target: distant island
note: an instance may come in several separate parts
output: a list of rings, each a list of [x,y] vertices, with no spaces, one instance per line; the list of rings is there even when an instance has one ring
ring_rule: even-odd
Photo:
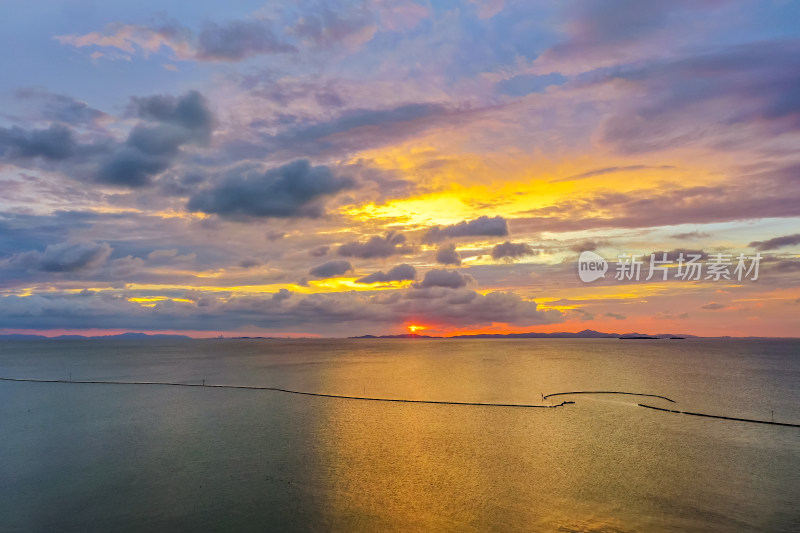
[[[488,333],[484,334],[458,335],[446,337],[442,337],[422,335],[414,333],[391,335],[366,335],[349,337],[355,339],[387,339],[410,338],[465,338],[469,339],[518,338],[589,338],[593,339],[600,338],[634,339],[672,339],[697,338],[697,336],[685,334],[662,334],[652,335],[637,333],[627,333],[623,334],[615,333],[605,333],[587,329],[579,332],[557,332],[551,333],[529,332],[523,333],[493,334]]]
[[[546,333],[534,332],[512,333],[505,334],[493,333],[445,336],[433,336],[414,333],[387,335],[366,335],[347,337],[351,339],[507,339],[511,338],[528,339],[546,338],[589,339],[613,338],[631,340],[700,338],[694,335],[669,333],[652,335],[639,333],[606,333],[587,329],[579,332],[562,332]],[[41,335],[25,334],[0,334],[0,340],[88,340],[92,339],[109,340],[200,340],[190,336],[175,334],[149,334],[141,332],[128,332],[120,334],[92,336],[74,335],[63,335],[51,337]],[[201,340],[259,340],[280,339],[287,337],[232,336],[228,337],[220,336]]]

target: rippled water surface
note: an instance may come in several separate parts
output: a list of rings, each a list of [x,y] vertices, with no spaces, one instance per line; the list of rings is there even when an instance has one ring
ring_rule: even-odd
[[[295,395],[272,391],[142,385],[0,382],[0,531],[800,531],[800,428],[703,418],[643,409],[639,404],[727,416],[800,423],[800,342],[773,340],[435,340],[408,340],[0,341],[0,377],[198,383],[267,386],[339,395],[468,402],[538,404],[573,400],[575,404],[549,409],[371,402]],[[582,390],[628,391],[662,395],[677,401],[618,395],[580,395],[542,400],[542,394]]]

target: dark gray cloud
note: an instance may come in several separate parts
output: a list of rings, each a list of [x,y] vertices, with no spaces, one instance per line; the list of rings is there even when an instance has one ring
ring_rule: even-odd
[[[609,245],[609,242],[604,240],[584,240],[573,245],[568,248],[573,252],[580,253],[584,251],[594,251],[601,247]]]
[[[12,256],[8,263],[13,267],[46,272],[76,272],[95,269],[104,263],[112,251],[111,247],[106,243],[87,242],[66,242],[50,245],[45,248],[44,252],[34,251],[23,252]]]
[[[357,280],[356,282],[361,284],[384,283],[395,281],[404,281],[415,280],[417,275],[416,269],[412,266],[408,264],[402,264],[392,268],[387,272],[379,271]]]
[[[756,250],[763,251],[771,250],[783,247],[792,246],[800,244],[800,233],[786,236],[777,237],[764,241],[755,241],[750,243],[749,246],[755,248]]]
[[[447,226],[436,226],[429,229],[423,237],[423,242],[430,243],[438,242],[448,239],[458,239],[467,237],[488,236],[501,237],[509,235],[507,220],[501,216],[491,218],[487,216],[482,216],[477,219],[469,221],[463,221],[453,225]]]
[[[455,289],[464,287],[474,283],[474,279],[469,274],[462,274],[456,270],[438,269],[432,269],[425,273],[424,279],[416,284],[416,288],[425,289],[435,287],[442,287]]]
[[[498,260],[504,258],[517,258],[529,255],[539,254],[526,243],[514,243],[507,241],[497,245],[492,250],[492,255],[493,259]]]
[[[287,300],[291,297],[293,293],[285,288],[281,288],[278,292],[274,293],[271,300],[280,302],[281,301]]]
[[[328,278],[341,276],[349,272],[353,271],[353,266],[349,261],[343,260],[332,260],[312,268],[309,271],[309,275],[316,278]]]
[[[184,129],[186,133],[197,137],[202,140],[207,140],[213,128],[214,118],[207,101],[199,91],[190,91],[180,97],[169,95],[158,95],[147,97],[134,97],[129,107],[129,111],[146,120],[178,126]]]
[[[676,239],[687,240],[707,238],[711,236],[709,233],[697,231],[680,233],[674,234],[669,236]]]
[[[544,311],[538,310],[536,302],[524,300],[518,294],[502,292],[493,292],[483,295],[471,290],[439,287],[433,287],[428,289],[417,289],[407,292],[403,298],[392,306],[393,310],[405,316],[412,316],[428,319],[434,322],[463,326],[494,323],[506,323],[520,326],[541,323],[563,322],[563,314],[554,310]]]
[[[584,309],[576,308],[566,309],[563,312],[567,319],[572,320],[588,321],[596,319],[596,315],[593,313]]]
[[[223,180],[210,188],[199,191],[190,198],[188,205],[189,210],[235,218],[252,217],[307,217],[316,218],[323,215],[325,200],[332,195],[355,186],[355,181],[347,177],[337,176],[326,166],[312,166],[308,160],[302,159],[264,172],[260,169],[246,166],[235,169]]]
[[[198,292],[175,294],[191,302],[160,301],[147,308],[127,299],[145,294],[140,292],[117,290],[66,294],[54,292],[35,293],[26,297],[0,296],[0,328],[31,328],[42,329],[95,327],[104,329],[163,330],[166,323],[171,330],[224,330],[233,331],[259,327],[280,331],[290,330],[337,336],[359,331],[376,332],[396,326],[412,315],[422,322],[462,327],[506,323],[522,327],[563,321],[562,313],[554,310],[540,311],[536,302],[525,300],[513,293],[495,292],[483,295],[471,290],[435,287],[428,289],[383,291],[378,295],[366,295],[358,292],[299,295],[284,289],[275,293],[255,296],[240,296]],[[414,293],[425,293],[423,298],[414,297]]]
[[[461,265],[461,258],[456,249],[455,244],[451,243],[439,246],[436,256],[436,263],[448,265]]]
[[[321,257],[326,256],[330,248],[329,246],[320,246],[318,247],[313,249],[309,251],[309,255],[313,257]]]
[[[134,99],[131,106],[146,122],[138,124],[130,131],[126,140],[121,142],[107,136],[91,143],[78,143],[72,129],[61,124],[53,124],[46,130],[25,130],[21,128],[0,128],[0,158],[21,166],[44,166],[49,169],[61,171],[75,179],[131,188],[142,187],[151,184],[154,177],[168,169],[178,157],[182,146],[190,143],[205,144],[209,139],[213,125],[213,118],[204,98],[194,90],[178,98],[166,96]]]
[[[719,310],[724,309],[728,306],[721,304],[715,302],[711,302],[700,307],[703,309],[712,310]]]
[[[129,138],[129,142],[115,150],[113,154],[107,157],[100,164],[96,175],[96,181],[104,184],[122,187],[135,188],[143,187],[151,184],[153,177],[166,170],[170,165],[175,153],[149,153],[132,146]],[[161,149],[159,145],[153,144],[157,151]]]
[[[99,167],[95,175],[95,180],[102,183],[133,188],[149,185],[154,177],[169,168],[179,155],[181,146],[188,144],[204,144],[208,142],[214,125],[213,116],[204,97],[196,91],[190,91],[179,97],[160,95],[133,99],[129,109],[139,117],[149,122],[133,127],[124,143],[111,146],[107,155],[99,159]]]
[[[220,24],[212,22],[207,23],[198,36],[196,57],[201,60],[238,61],[254,55],[263,54],[284,53],[296,51],[294,46],[279,39],[274,32],[269,22],[264,20],[235,20]]]
[[[78,232],[90,229],[96,222],[96,218],[83,213],[59,211],[48,215],[36,215],[0,212],[0,257],[9,256],[22,250],[42,249],[56,241],[60,242],[69,241],[74,232]]]
[[[622,320],[627,319],[625,315],[618,313],[608,312],[603,315],[606,317],[612,318],[618,320]]]
[[[0,159],[15,161],[40,157],[47,160],[57,161],[66,159],[74,154],[77,144],[71,130],[63,125],[53,124],[48,129],[26,130],[15,126],[11,128],[0,128]]]
[[[83,125],[94,126],[101,120],[109,117],[106,113],[91,107],[86,103],[63,94],[55,94],[38,87],[28,87],[17,90],[15,95],[19,100],[36,102],[42,106],[35,118],[42,120],[81,126]]]
[[[395,232],[389,232],[385,237],[375,236],[370,237],[366,242],[352,242],[341,245],[337,252],[339,256],[350,257],[355,257],[364,259],[381,258],[385,258],[394,255],[398,255],[407,254],[413,251],[412,247],[404,245],[406,239],[403,234]]]

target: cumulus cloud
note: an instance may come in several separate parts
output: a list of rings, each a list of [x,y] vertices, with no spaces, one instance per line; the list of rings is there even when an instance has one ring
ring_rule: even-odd
[[[412,266],[408,264],[401,264],[391,269],[385,273],[382,271],[375,272],[356,281],[358,283],[365,284],[380,283],[384,283],[396,281],[404,281],[415,280],[417,275],[416,269]]]
[[[505,258],[517,258],[539,253],[533,249],[526,243],[514,243],[507,241],[497,245],[492,250],[492,255],[493,259],[497,260]]]
[[[604,316],[618,320],[622,320],[626,319],[626,316],[620,313],[607,312]]]
[[[280,302],[281,301],[287,300],[291,297],[293,293],[285,288],[281,288],[280,290],[272,295],[272,300]]]
[[[316,278],[328,278],[341,276],[349,272],[353,271],[353,266],[349,261],[343,260],[332,260],[312,268],[309,271],[309,275]]]
[[[35,166],[42,160],[76,179],[89,180],[105,184],[133,188],[149,185],[154,177],[169,168],[180,154],[181,147],[189,143],[202,144],[208,141],[213,125],[212,115],[204,98],[197,91],[191,91],[180,97],[161,96],[134,99],[132,106],[145,121],[138,124],[131,129],[126,140],[121,142],[109,137],[101,138],[91,143],[78,143],[72,129],[62,124],[54,124],[44,130],[27,130],[17,127],[0,129],[0,158],[22,166]]]
[[[450,244],[440,245],[437,251],[436,258],[437,263],[441,264],[461,266],[461,259],[460,255],[456,250],[455,244],[451,243]]]
[[[412,315],[431,322],[460,326],[461,327],[480,324],[501,323],[516,325],[528,325],[563,321],[563,314],[555,310],[539,310],[536,302],[522,299],[518,294],[496,291],[483,295],[471,290],[436,287],[423,291],[419,290],[408,292],[406,296],[391,306],[393,310],[406,316]],[[420,292],[425,293],[423,298],[418,297]]]
[[[395,232],[389,232],[385,237],[373,236],[365,242],[352,242],[344,244],[338,249],[338,255],[346,257],[355,257],[364,259],[379,258],[383,258],[395,255],[406,254],[412,252],[413,248],[404,245],[406,239],[403,234]]]
[[[205,98],[198,91],[190,91],[180,97],[161,95],[132,99],[130,110],[139,117],[149,121],[132,128],[125,143],[113,148],[110,154],[102,160],[96,178],[100,182],[131,187],[140,187],[149,184],[154,176],[166,170],[178,156],[180,148],[187,144],[206,144],[210,138],[214,122],[212,113]]]
[[[347,177],[337,176],[326,166],[312,166],[308,160],[302,159],[264,172],[260,169],[246,166],[236,169],[220,182],[210,188],[196,192],[189,200],[188,207],[190,211],[197,211],[234,218],[251,217],[275,217],[279,218],[298,217],[318,218],[324,214],[325,199],[339,192],[356,186],[354,181]]]
[[[423,242],[429,243],[433,243],[448,239],[458,239],[466,237],[487,236],[501,237],[509,235],[508,225],[506,219],[501,216],[496,216],[492,218],[486,216],[482,216],[477,219],[469,221],[463,221],[453,225],[447,226],[436,226],[429,229],[423,237]]]
[[[474,284],[475,280],[469,274],[462,274],[456,270],[438,269],[432,269],[425,273],[423,280],[415,285],[417,288],[424,289],[435,287],[442,287],[454,289],[464,287],[468,285]]]
[[[15,126],[11,128],[0,128],[0,158],[12,161],[40,157],[46,160],[58,161],[70,157],[75,151],[77,144],[71,130],[63,125],[53,124],[48,129],[28,130]]]
[[[199,91],[190,91],[180,97],[169,95],[158,95],[147,97],[133,97],[128,110],[141,118],[165,124],[171,124],[183,128],[186,134],[206,141],[213,127],[214,118],[207,101]]]
[[[104,263],[113,250],[107,243],[97,243],[90,241],[84,242],[64,242],[47,246],[43,252],[35,251],[24,252],[15,255],[9,260],[9,264],[14,267],[47,272],[77,272],[95,269]]]
[[[312,329],[313,333],[342,336],[342,327],[363,329],[369,332],[400,324],[410,316],[418,317],[421,322],[458,327],[477,326],[504,323],[522,327],[563,321],[562,313],[554,310],[539,310],[536,302],[523,299],[514,293],[494,292],[483,295],[470,290],[437,288],[439,292],[434,294],[430,291],[426,298],[406,297],[417,291],[390,291],[374,296],[354,292],[298,295],[284,289],[275,293],[255,296],[219,296],[215,294],[197,293],[193,295],[180,294],[180,298],[188,301],[159,300],[147,308],[127,299],[141,294],[128,291],[107,291],[71,294],[47,292],[24,297],[0,295],[0,328],[84,328],[89,324],[98,328],[114,329],[163,330],[165,323],[173,330],[234,330],[261,327],[279,331],[288,328]]]
[[[573,245],[568,248],[573,252],[580,253],[584,251],[594,251],[601,247],[609,245],[609,242],[604,240],[584,240]]]
[[[783,247],[792,246],[800,244],[800,234],[794,234],[785,236],[777,237],[764,241],[755,241],[750,243],[749,246],[755,248],[756,250],[763,251],[771,250]]]

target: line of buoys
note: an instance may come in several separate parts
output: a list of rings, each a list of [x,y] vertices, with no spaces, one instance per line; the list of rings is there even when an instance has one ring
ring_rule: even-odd
[[[707,414],[667,409],[661,408],[640,403],[639,406],[655,410],[674,413],[711,418],[747,422],[773,425],[795,427],[800,427],[800,424],[784,423],[771,421],[752,419],[748,419]]]
[[[663,399],[672,403],[675,403],[675,401],[669,398],[660,395],[639,393],[616,391],[574,391],[572,392],[565,392],[553,393],[543,396],[544,399],[554,396],[564,395],[587,394],[604,394],[627,395],[642,396],[649,397],[653,397]]]
[[[365,397],[317,393],[264,386],[224,385],[203,384],[189,383],[165,382],[119,381],[95,380],[66,380],[0,377],[2,381],[41,383],[99,384],[114,385],[142,385],[210,388],[257,390],[263,390],[317,397],[369,401],[425,404],[475,406],[499,407],[538,408],[553,408],[575,403],[571,401],[565,401],[559,404],[549,405],[515,404],[445,401],[423,400],[385,398]]]

